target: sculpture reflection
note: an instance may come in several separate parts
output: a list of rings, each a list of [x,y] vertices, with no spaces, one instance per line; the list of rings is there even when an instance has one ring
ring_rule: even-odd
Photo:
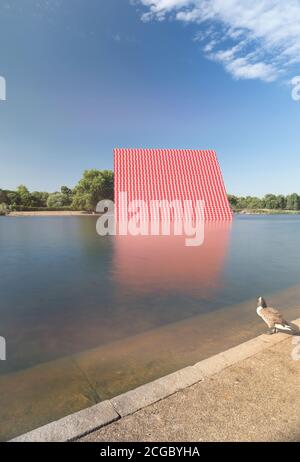
[[[223,270],[228,248],[231,223],[226,222],[205,223],[205,231],[204,242],[201,246],[191,247],[185,246],[185,236],[115,236],[114,245],[114,276],[118,284],[119,289],[131,289],[136,293],[140,292],[144,293],[156,291],[163,292],[175,291],[176,292],[197,294],[205,297],[210,291],[215,290],[222,286]]]

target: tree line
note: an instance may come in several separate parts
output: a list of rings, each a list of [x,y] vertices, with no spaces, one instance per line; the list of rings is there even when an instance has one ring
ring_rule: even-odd
[[[262,198],[255,197],[251,196],[244,197],[240,197],[233,195],[227,195],[231,206],[234,211],[247,210],[286,210],[295,211],[300,210],[300,196],[296,193],[294,193],[286,196],[282,195],[267,194]]]
[[[50,210],[73,210],[94,211],[98,202],[103,199],[109,199],[113,200],[114,192],[114,176],[112,171],[108,170],[100,170],[92,169],[84,172],[83,176],[75,187],[72,189],[66,186],[62,186],[60,190],[52,193],[36,191],[30,192],[26,186],[21,185],[14,191],[0,189],[0,213],[5,211],[27,211]]]
[[[94,211],[98,202],[103,199],[114,199],[114,173],[110,170],[93,170],[86,170],[77,185],[72,189],[66,186],[62,186],[60,190],[52,193],[36,191],[30,192],[26,186],[21,185],[14,191],[0,189],[0,214],[6,210],[10,211],[67,210],[73,210]],[[251,196],[243,197],[232,195],[228,195],[229,202],[234,211],[247,210],[288,210],[295,211],[300,210],[300,196],[295,193],[286,196],[280,195],[268,194],[261,198]]]

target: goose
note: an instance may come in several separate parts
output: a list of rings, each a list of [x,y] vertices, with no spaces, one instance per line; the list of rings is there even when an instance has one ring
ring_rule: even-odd
[[[268,325],[269,329],[267,332],[267,334],[271,335],[278,332],[278,330],[282,330],[292,332],[292,327],[288,323],[283,317],[281,313],[277,310],[271,307],[268,307],[266,302],[263,297],[259,297],[257,301],[257,313],[264,321]]]

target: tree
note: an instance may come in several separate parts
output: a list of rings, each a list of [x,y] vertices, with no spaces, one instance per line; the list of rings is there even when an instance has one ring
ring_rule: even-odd
[[[247,202],[246,198],[242,197],[238,197],[237,208],[240,209],[246,209],[247,207]]]
[[[6,203],[1,203],[0,201],[0,216],[5,215],[6,215],[7,210],[7,206]]]
[[[300,210],[300,198],[297,193],[290,194],[292,195],[287,196],[286,205],[287,210]]]
[[[5,191],[1,189],[0,190],[0,203],[8,203],[8,200],[6,191]]]
[[[73,207],[89,211],[95,211],[97,205],[100,200],[105,199],[113,200],[114,194],[114,176],[112,171],[106,170],[101,171],[94,169],[85,171],[82,178],[74,189],[73,194]]]
[[[7,198],[7,202],[8,204],[11,208],[13,207],[21,204],[21,201],[19,193],[15,191],[7,191],[6,194]]]
[[[257,197],[247,197],[247,208],[253,210],[262,208],[262,200]]]
[[[20,205],[27,207],[31,206],[31,196],[29,191],[26,186],[22,185],[20,185],[17,189],[17,193],[19,196],[20,201]]]
[[[270,209],[275,209],[279,208],[278,205],[278,201],[276,195],[272,194],[266,194],[263,199],[265,203],[265,208]]]
[[[47,200],[47,207],[52,208],[61,208],[69,205],[67,202],[65,195],[60,192],[57,192],[50,194]]]
[[[232,195],[228,195],[228,200],[232,209],[236,209],[237,207],[238,202],[238,198],[236,196]]]
[[[287,204],[287,200],[285,196],[281,195],[279,195],[278,197],[277,195],[278,207],[278,208],[282,210],[286,209]]]
[[[62,186],[61,189],[61,193],[64,197],[64,201],[66,206],[70,206],[72,203],[73,197],[73,193],[71,189],[66,186]]]
[[[50,193],[44,192],[35,191],[31,193],[31,201],[32,207],[43,208],[43,207],[47,207],[47,201]]]

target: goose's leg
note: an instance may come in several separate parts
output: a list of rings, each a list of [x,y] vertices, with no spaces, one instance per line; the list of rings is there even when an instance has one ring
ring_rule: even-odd
[[[268,335],[272,335],[276,333],[277,333],[277,331],[276,327],[271,327],[273,328],[269,328],[266,333]]]

